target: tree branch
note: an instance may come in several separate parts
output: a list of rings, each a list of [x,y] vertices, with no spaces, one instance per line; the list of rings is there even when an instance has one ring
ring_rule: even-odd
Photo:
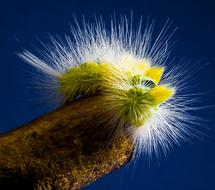
[[[118,138],[113,140],[109,138],[108,130],[104,130],[105,124],[100,122],[100,118],[105,116],[103,112],[104,100],[101,96],[97,96],[80,100],[72,103],[47,114],[21,127],[0,136],[0,189],[24,189],[47,190],[58,189],[56,190],[78,189],[89,184],[108,173],[124,165],[131,159],[134,147],[129,138],[127,137],[126,132],[122,132]]]

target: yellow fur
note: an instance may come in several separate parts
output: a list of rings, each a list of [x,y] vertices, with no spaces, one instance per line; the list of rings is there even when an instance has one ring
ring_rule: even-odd
[[[154,99],[155,104],[157,104],[157,105],[165,102],[172,96],[173,96],[174,93],[174,89],[166,87],[167,86],[157,86],[153,88],[152,88],[150,92],[150,94]]]
[[[157,86],[158,84],[159,83],[164,71],[165,70],[161,67],[151,67],[150,70],[149,68],[145,74],[145,76],[146,76],[152,79]]]

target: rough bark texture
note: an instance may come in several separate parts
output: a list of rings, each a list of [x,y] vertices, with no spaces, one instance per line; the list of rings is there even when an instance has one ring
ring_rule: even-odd
[[[51,112],[28,124],[0,136],[0,189],[20,189],[51,190],[58,189],[56,190],[78,189],[89,184],[99,178],[115,169],[120,167],[130,160],[133,152],[133,146],[130,140],[124,131],[117,139],[110,140],[104,126],[98,121],[102,116],[104,100],[102,97],[98,96],[77,101]],[[94,131],[101,131],[96,133]]]

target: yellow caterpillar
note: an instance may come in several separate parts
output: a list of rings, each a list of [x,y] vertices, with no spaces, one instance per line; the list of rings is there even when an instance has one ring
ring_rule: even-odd
[[[158,85],[163,72],[163,67],[151,67],[144,60],[124,59],[121,65],[115,66],[114,64],[108,63],[87,62],[72,68],[59,77],[60,87],[60,91],[68,101],[73,101],[78,96],[86,97],[100,94],[110,99],[113,105],[109,104],[123,119],[127,123],[137,127],[141,127],[151,114],[151,109],[156,109],[162,103],[169,99],[173,94],[174,90],[163,85]]]
[[[160,149],[166,152],[173,143],[178,143],[188,134],[189,136],[189,129],[185,127],[187,123],[191,123],[197,118],[188,114],[190,101],[188,92],[187,94],[183,78],[188,78],[186,70],[182,66],[168,65],[168,45],[171,35],[167,34],[170,26],[168,21],[156,39],[152,40],[152,31],[153,25],[147,26],[143,31],[141,21],[136,30],[130,27],[128,19],[124,18],[120,23],[114,22],[111,23],[111,28],[108,32],[104,23],[97,20],[95,24],[88,24],[84,23],[82,27],[79,24],[76,28],[72,28],[72,37],[66,37],[64,41],[51,38],[52,43],[45,48],[44,57],[38,57],[28,51],[21,52],[20,57],[43,73],[46,77],[52,80],[44,80],[49,84],[45,85],[53,88],[55,92],[63,96],[64,102],[70,102],[80,98],[98,95],[105,97],[106,101],[104,109],[110,112],[124,124],[118,127],[127,126],[131,136],[136,144],[137,150],[149,153],[153,152],[158,153]],[[186,97],[182,94],[186,94]]]

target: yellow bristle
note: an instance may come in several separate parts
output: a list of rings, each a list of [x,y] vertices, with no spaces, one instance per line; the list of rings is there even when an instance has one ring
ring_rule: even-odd
[[[157,86],[153,88],[152,88],[150,92],[150,94],[153,98],[155,102],[156,105],[166,102],[168,99],[172,97],[174,93],[174,89],[166,87],[167,86]]]
[[[145,75],[153,80],[156,85],[158,84],[161,78],[164,71],[164,68],[162,67],[153,67],[149,69],[148,69]]]

